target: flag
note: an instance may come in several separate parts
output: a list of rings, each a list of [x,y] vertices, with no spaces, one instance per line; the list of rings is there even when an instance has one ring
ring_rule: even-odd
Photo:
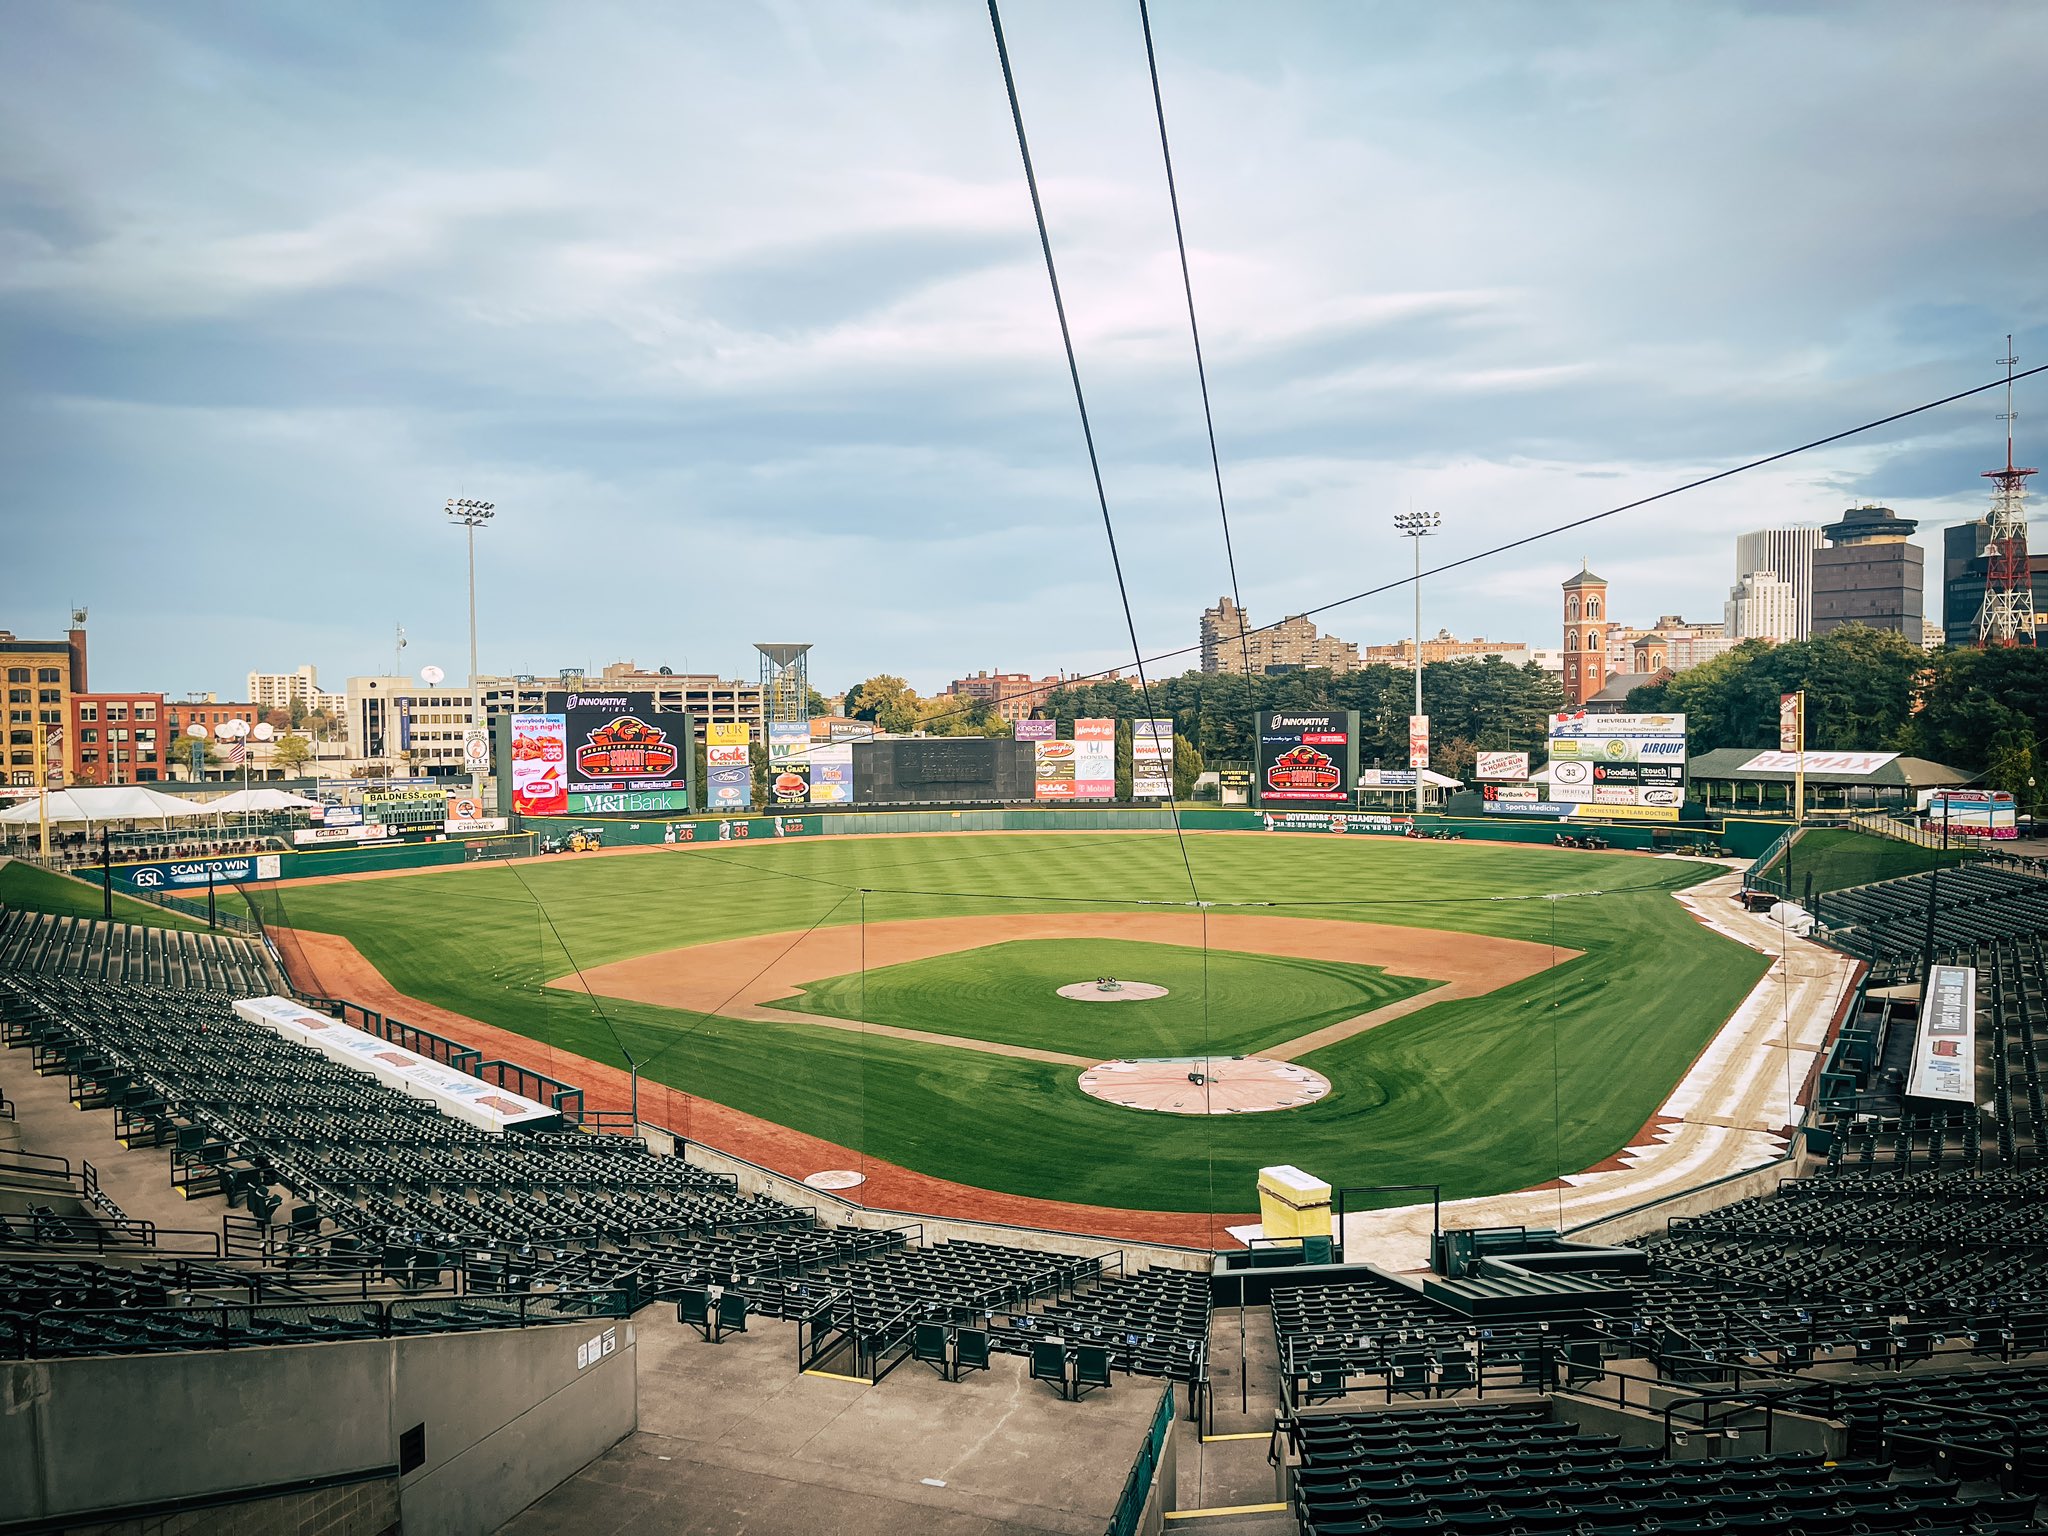
[[[230,766],[240,765],[244,761],[246,750],[244,744],[240,739],[230,741],[225,753],[225,761]]]

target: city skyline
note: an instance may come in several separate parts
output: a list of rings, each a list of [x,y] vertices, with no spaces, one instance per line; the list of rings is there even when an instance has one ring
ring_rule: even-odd
[[[482,667],[501,674],[633,656],[744,678],[762,604],[800,597],[826,678],[898,673],[929,694],[974,659],[1044,675],[1130,664],[984,18],[971,7],[860,5],[827,12],[606,10],[586,19],[465,7],[289,13],[27,8],[1,75],[10,148],[0,164],[0,321],[10,342],[0,456],[14,489],[0,607],[21,633],[48,633],[71,602],[93,607],[99,664],[122,685],[233,694],[248,669],[313,663],[331,680],[386,671],[394,624],[411,632],[408,662],[467,674],[462,541],[440,515],[446,496],[488,496],[500,515],[477,540]],[[1839,15],[1700,10],[1655,18],[1599,6],[1253,13],[1191,3],[1156,26],[1246,608],[1283,616],[1407,575],[1396,512],[1441,510],[1435,564],[1991,378],[2008,330],[2022,359],[2048,358],[2048,303],[2026,257],[2048,196],[1976,148],[2041,138],[2048,106],[1980,83],[2027,44],[2027,17],[1994,9],[1967,29],[1905,4]],[[1052,4],[1012,20],[1012,42],[1145,652],[1191,645],[1187,616],[1228,588],[1135,16]],[[1425,583],[1424,629],[1545,640],[1556,582],[1586,557],[1646,610],[1719,612],[1731,534],[1832,521],[1866,500],[1897,507],[1938,564],[1942,527],[1981,516],[2004,436],[1995,394]],[[1401,588],[1314,618],[1368,644],[1410,629]],[[2021,457],[2040,459],[2041,387],[2019,396]]]

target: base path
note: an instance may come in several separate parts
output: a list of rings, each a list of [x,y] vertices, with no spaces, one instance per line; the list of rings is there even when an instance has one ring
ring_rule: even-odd
[[[816,1024],[1066,1064],[1092,1065],[1090,1059],[805,1013],[767,1005],[799,995],[804,983],[1015,941],[1041,939],[1114,939],[1374,966],[1407,978],[1443,980],[1444,985],[1261,1050],[1261,1055],[1289,1059],[1442,1000],[1483,995],[1579,955],[1578,951],[1490,936],[1346,921],[1224,912],[1151,911],[1029,914],[995,918],[976,916],[854,924],[761,935],[658,952],[587,969],[549,984],[699,1014]]]
[[[1444,1226],[1512,1226],[1569,1228],[1586,1225],[1734,1173],[1766,1166],[1785,1155],[1801,1102],[1829,1036],[1849,1002],[1862,967],[1851,956],[1788,934],[1783,928],[1741,908],[1734,898],[1743,878],[1733,873],[1689,888],[1675,897],[1701,924],[1774,958],[1774,962],[1629,1147],[1597,1166],[1534,1189],[1449,1203],[1441,1209]],[[1427,1265],[1432,1208],[1424,1204],[1346,1217],[1345,1255],[1398,1270]],[[1644,1223],[1662,1229],[1661,1216]]]
[[[1209,1249],[1235,1246],[1226,1228],[1256,1216],[1136,1211],[1012,1195],[931,1177],[645,1079],[638,1085],[641,1121],[796,1179],[828,1169],[863,1173],[862,1204],[874,1209],[1009,1224],[1132,1241]],[[347,1000],[476,1047],[487,1057],[507,1059],[584,1089],[586,1108],[624,1113],[631,1107],[630,1079],[625,1071],[413,998],[397,990],[342,936],[274,927],[268,930],[283,956],[294,986],[312,995]]]

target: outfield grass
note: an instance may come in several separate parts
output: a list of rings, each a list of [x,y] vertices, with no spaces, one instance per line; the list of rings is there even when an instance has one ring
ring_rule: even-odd
[[[809,983],[793,998],[770,1006],[1023,1046],[1106,1058],[1247,1054],[1424,991],[1428,981],[1390,975],[1378,968],[1332,961],[1275,957],[1125,940],[1021,940]],[[1165,998],[1091,1002],[1059,997],[1059,987],[1104,976],[1166,986]]]
[[[1250,1209],[1257,1168],[1292,1161],[1337,1184],[1441,1183],[1446,1199],[1521,1187],[1597,1162],[1626,1144],[1768,965],[1765,957],[1701,927],[1670,896],[1716,870],[1682,863],[1504,845],[1361,838],[1190,836],[1186,849],[1201,900],[1256,903],[1265,914],[1390,923],[1521,938],[1585,954],[1484,998],[1443,1001],[1303,1058],[1335,1086],[1330,1098],[1297,1111],[1232,1117],[1142,1116],[1082,1095],[1069,1068],[805,1024],[725,1019],[588,997],[546,983],[577,968],[695,943],[836,924],[1188,901],[1190,876],[1172,835],[1071,833],[803,840],[432,871],[400,878],[265,891],[272,919],[344,934],[402,991],[614,1065],[628,1048],[650,1078],[919,1171],[1013,1193],[1126,1207],[1185,1211]]]
[[[0,906],[63,915],[101,918],[104,911],[104,892],[98,884],[54,872],[15,859],[0,867]],[[204,922],[116,893],[112,910],[116,921],[147,926],[205,930]]]
[[[1963,864],[1975,856],[1971,851],[1955,849],[1943,852],[1857,830],[1842,828],[1815,828],[1801,834],[1789,851],[1789,872],[1782,857],[1767,873],[1783,876],[1789,873],[1789,890],[1795,900],[1809,888],[1816,892],[1826,892]]]

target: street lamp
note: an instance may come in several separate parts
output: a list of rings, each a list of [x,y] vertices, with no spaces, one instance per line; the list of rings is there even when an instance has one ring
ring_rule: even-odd
[[[493,502],[463,498],[448,498],[443,507],[451,523],[465,527],[467,544],[470,663],[469,680],[471,720],[465,734],[465,757],[469,756],[466,739],[481,725],[481,718],[476,613],[476,593],[474,547],[474,534],[478,527],[487,526],[494,516],[495,506]],[[482,788],[482,773],[473,769],[471,776],[471,793],[480,797]]]
[[[1394,524],[1401,535],[1412,539],[1414,552],[1414,715],[1419,718],[1423,715],[1422,696],[1422,662],[1420,632],[1420,552],[1422,539],[1435,533],[1441,524],[1441,515],[1435,511],[1410,512],[1395,515]],[[1414,765],[1415,781],[1415,812],[1419,822],[1416,829],[1420,833],[1419,819],[1423,810],[1423,779],[1424,765]]]

